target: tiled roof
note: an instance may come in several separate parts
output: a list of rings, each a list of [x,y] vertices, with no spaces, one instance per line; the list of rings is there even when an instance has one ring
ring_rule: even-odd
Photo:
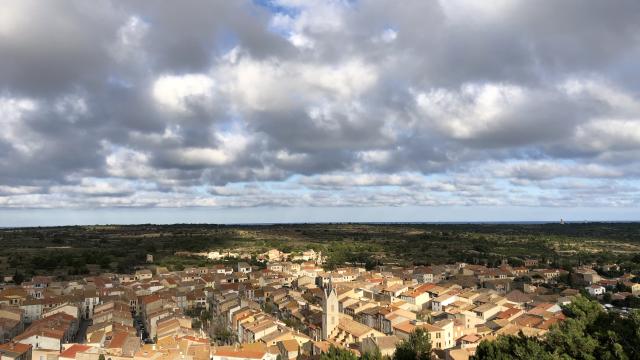
[[[79,344],[75,344],[63,351],[59,356],[59,357],[64,358],[75,359],[78,352],[83,352],[87,350],[93,348],[90,346]]]

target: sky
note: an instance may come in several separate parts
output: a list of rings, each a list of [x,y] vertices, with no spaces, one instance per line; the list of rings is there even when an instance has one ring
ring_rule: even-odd
[[[588,1],[558,0],[427,0],[126,0],[2,0],[0,15],[0,226],[124,223],[216,222],[221,223],[357,221],[483,221],[640,220],[640,2],[636,0]]]

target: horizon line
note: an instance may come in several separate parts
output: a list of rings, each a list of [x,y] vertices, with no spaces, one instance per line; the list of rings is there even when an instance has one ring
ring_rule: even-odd
[[[284,225],[292,226],[297,225],[405,225],[538,225],[599,224],[635,224],[640,223],[640,220],[566,220],[562,221],[540,220],[522,220],[520,221],[412,221],[400,222],[394,221],[390,222],[380,221],[342,221],[338,222],[334,221],[296,222],[246,222],[224,223],[214,223],[198,222],[190,223],[186,222],[164,223],[106,223],[84,224],[35,225],[17,226],[0,226],[0,229],[17,229],[40,228],[73,227],[104,226],[171,226],[181,225],[202,226],[261,226]]]

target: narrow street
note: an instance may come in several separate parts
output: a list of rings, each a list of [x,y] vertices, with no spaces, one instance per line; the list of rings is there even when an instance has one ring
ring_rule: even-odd
[[[75,342],[78,343],[85,343],[86,341],[86,335],[88,327],[92,324],[92,320],[88,319],[81,319],[78,328],[78,330],[75,337]]]

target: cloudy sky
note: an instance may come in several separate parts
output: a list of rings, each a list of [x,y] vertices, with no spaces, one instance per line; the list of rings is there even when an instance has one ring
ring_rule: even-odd
[[[640,219],[640,2],[636,0],[591,1],[467,0],[164,0],[67,0],[63,1],[3,0],[0,6],[0,226],[37,224],[159,222],[387,221],[418,221]]]

